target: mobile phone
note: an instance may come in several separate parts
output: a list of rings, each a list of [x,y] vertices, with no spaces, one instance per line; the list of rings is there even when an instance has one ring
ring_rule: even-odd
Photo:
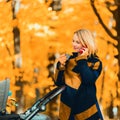
[[[84,52],[86,47],[83,47],[79,50],[80,54],[82,54]]]

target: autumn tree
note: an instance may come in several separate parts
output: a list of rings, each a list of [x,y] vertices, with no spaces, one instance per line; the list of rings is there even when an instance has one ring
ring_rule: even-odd
[[[108,35],[113,39],[115,40],[113,41],[117,41],[117,44],[112,43],[114,42],[109,42],[108,40],[108,44],[112,44],[117,50],[118,51],[117,54],[116,53],[114,57],[116,57],[114,58],[118,60],[118,64],[119,68],[117,69],[119,69],[117,74],[118,78],[118,81],[116,81],[116,87],[117,89],[116,91],[117,95],[116,93],[116,97],[119,101],[120,97],[120,93],[119,89],[120,85],[120,0],[110,0],[112,1],[106,0],[105,2],[101,3],[101,5],[102,6],[106,7],[108,11],[109,11],[111,15],[109,23],[109,26],[106,25],[104,21],[104,19],[101,14],[100,12],[97,4],[99,3],[100,4],[100,2],[99,2],[96,0],[90,0],[92,8],[93,8],[93,10],[99,21],[99,22],[102,26]],[[113,114],[112,111],[114,106],[117,106],[118,110],[119,114],[118,112],[118,117],[120,117],[120,104],[117,104],[118,102],[115,104],[114,103],[115,97],[114,99],[113,94],[111,94],[111,103],[108,109],[109,112],[108,113],[110,118],[113,118]],[[104,91],[104,88],[101,89]],[[104,82],[103,83],[104,85]]]
[[[0,0],[0,35],[0,52],[1,50],[0,59],[0,67],[1,65],[0,74],[0,79],[3,79],[8,76],[11,80],[10,84],[13,97],[19,99],[21,103],[18,109],[22,108],[23,110],[31,106],[35,101],[35,100],[49,92],[50,85],[53,85],[52,79],[53,75],[53,67],[55,59],[60,53],[65,52],[71,54],[72,50],[71,44],[73,33],[76,29],[85,28],[90,29],[96,38],[96,41],[98,45],[98,54],[103,63],[103,72],[100,77],[97,83],[97,94],[101,105],[104,111],[108,111],[108,108],[115,106],[119,106],[119,94],[120,89],[119,84],[118,77],[116,77],[118,73],[118,60],[114,56],[118,54],[117,48],[118,44],[118,40],[108,36],[100,24],[99,19],[95,15],[92,9],[91,5],[96,5],[96,9],[97,13],[99,12],[104,19],[105,25],[109,22],[108,31],[110,27],[111,32],[114,36],[117,35],[115,30],[112,29],[112,26],[116,26],[115,21],[113,18],[113,14],[107,8],[102,6],[108,5],[109,7],[112,3],[111,10],[115,10],[114,3],[108,1],[105,5],[102,0],[91,1],[92,4],[90,5],[90,0],[27,0]],[[56,105],[52,107],[55,108],[56,112],[55,111],[53,115],[57,117],[58,115],[58,109],[56,110]],[[49,106],[46,112],[51,116],[51,105],[49,110]],[[16,96],[16,91],[19,91],[20,96]],[[55,104],[58,105],[58,99]]]

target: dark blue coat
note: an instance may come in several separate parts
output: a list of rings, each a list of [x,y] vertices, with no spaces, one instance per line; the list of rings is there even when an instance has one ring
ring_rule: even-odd
[[[84,57],[78,56],[78,53],[73,53],[68,61],[67,61],[65,66],[61,68],[59,63],[58,61],[57,66],[55,74],[55,83],[57,86],[66,85],[66,89],[63,91],[61,95],[60,112],[59,111],[60,120],[99,120],[97,119],[103,120],[103,118],[101,112],[99,108],[98,102],[96,96],[96,88],[95,83],[101,72],[102,68],[102,64],[100,60],[99,60],[97,56],[92,56],[88,58]]]

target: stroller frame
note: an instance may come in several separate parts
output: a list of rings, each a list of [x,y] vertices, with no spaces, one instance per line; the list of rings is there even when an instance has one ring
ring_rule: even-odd
[[[24,113],[18,114],[5,114],[1,116],[1,113],[0,116],[0,120],[4,120],[2,119],[7,120],[31,120],[38,112],[42,112],[46,110],[46,105],[53,99],[57,96],[63,92],[66,87],[65,85],[61,86],[55,88],[48,93],[44,96],[36,101],[32,106],[33,107],[28,108]],[[4,91],[5,96],[4,101],[5,99],[4,105],[4,107],[3,105],[0,111],[1,112],[5,111],[6,103],[8,97],[9,96],[5,94],[8,94],[9,89],[9,85],[10,81],[11,80],[7,79],[2,82],[0,83],[8,83],[4,85],[7,85],[8,87],[5,86],[5,93]],[[0,103],[1,105],[3,104],[1,103]],[[6,89],[7,87],[7,91]],[[0,94],[1,96],[1,92]]]
[[[42,112],[46,110],[46,104],[50,102],[51,100],[57,96],[65,89],[65,85],[63,86],[57,87],[55,88],[47,94],[42,98],[38,100],[38,101],[34,103],[32,107],[28,109],[22,114],[20,116],[21,119],[24,120],[29,120],[35,116],[38,112]]]

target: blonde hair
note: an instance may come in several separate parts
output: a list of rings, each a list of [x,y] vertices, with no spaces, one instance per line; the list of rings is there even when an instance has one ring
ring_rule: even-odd
[[[83,46],[87,47],[89,52],[89,56],[96,54],[97,50],[97,48],[93,34],[88,30],[86,29],[81,29],[74,32],[74,35],[75,33],[78,37],[78,38],[80,41],[82,45]]]

